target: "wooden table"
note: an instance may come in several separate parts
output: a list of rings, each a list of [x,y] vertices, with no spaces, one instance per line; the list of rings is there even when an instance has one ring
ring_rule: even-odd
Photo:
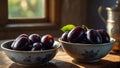
[[[120,68],[120,52],[119,54],[115,53],[110,53],[103,58],[98,62],[94,63],[87,63],[77,62],[63,51],[61,47],[57,54],[54,58],[53,60],[52,60],[48,63],[42,66],[25,66],[19,65],[13,62],[8,58],[4,52],[4,50],[3,52],[0,48],[0,68]]]

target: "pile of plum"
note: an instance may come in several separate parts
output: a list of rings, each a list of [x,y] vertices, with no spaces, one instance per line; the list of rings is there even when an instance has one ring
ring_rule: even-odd
[[[54,39],[52,35],[48,34],[41,36],[38,34],[32,34],[28,36],[27,34],[22,34],[20,35],[15,39],[11,45],[11,49],[16,50],[20,50],[29,51],[42,50],[46,50],[54,48],[53,47]]]
[[[96,29],[98,30],[92,29],[86,29],[86,27],[78,26],[76,26],[76,27],[69,31],[64,32],[61,37],[62,42],[63,41],[75,43],[91,44],[95,44],[108,43],[110,42],[110,37],[106,31],[102,29]]]

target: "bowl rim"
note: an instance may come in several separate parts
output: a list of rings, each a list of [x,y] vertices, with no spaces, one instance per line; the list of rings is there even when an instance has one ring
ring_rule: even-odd
[[[54,48],[53,49],[45,50],[40,51],[40,50],[33,51],[29,51],[19,50],[14,50],[7,48],[4,47],[5,44],[15,41],[13,40],[8,40],[10,41],[6,41],[1,44],[1,48],[6,51],[15,52],[30,53],[40,53],[52,51],[59,49],[61,46],[59,42],[57,41],[55,41],[53,45],[56,46],[54,45],[58,46]]]
[[[75,43],[67,42],[60,39],[62,38],[58,38],[58,41],[62,43],[73,45],[86,46],[93,46],[104,45],[114,43],[116,41],[113,39],[109,42],[111,43],[107,43],[95,44],[87,44],[79,43]]]

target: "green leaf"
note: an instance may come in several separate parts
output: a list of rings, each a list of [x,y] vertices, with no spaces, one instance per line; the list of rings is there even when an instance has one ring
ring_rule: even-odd
[[[74,27],[75,29],[75,25],[71,24],[69,24],[64,26],[60,29],[64,32],[69,31],[73,29]]]

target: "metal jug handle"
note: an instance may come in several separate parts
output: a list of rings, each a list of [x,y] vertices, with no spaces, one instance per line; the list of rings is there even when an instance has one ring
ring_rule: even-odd
[[[102,6],[101,5],[98,9],[98,13],[100,17],[105,24],[107,24],[107,19],[106,21],[103,15],[102,16],[102,11],[105,10],[106,10],[106,8]]]

